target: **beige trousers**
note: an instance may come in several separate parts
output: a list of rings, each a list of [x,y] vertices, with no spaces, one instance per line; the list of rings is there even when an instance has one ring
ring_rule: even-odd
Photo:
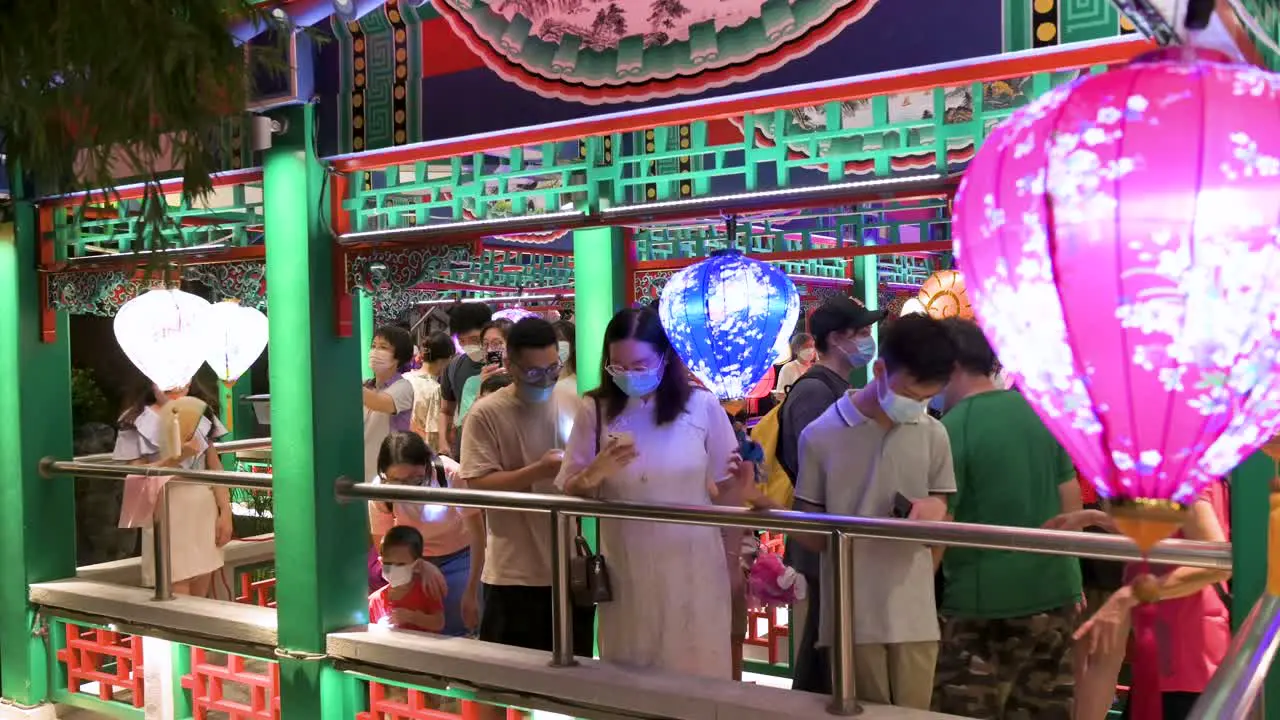
[[[926,710],[930,709],[939,643],[931,641],[893,644],[860,644],[855,646],[855,677],[858,701]]]

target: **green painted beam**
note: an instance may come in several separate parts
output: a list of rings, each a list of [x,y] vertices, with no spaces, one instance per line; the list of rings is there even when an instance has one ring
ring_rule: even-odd
[[[264,161],[264,192],[272,201],[266,206],[265,223],[271,241],[266,260],[269,284],[273,460],[276,554],[289,561],[277,565],[282,714],[284,720],[350,720],[358,693],[358,681],[334,669],[323,657],[326,632],[367,621],[367,583],[365,557],[369,535],[364,504],[337,502],[334,482],[340,477],[359,478],[362,472],[361,407],[358,385],[362,352],[356,338],[338,338],[331,289],[336,268],[320,201],[326,179],[313,145],[316,118],[312,105],[282,112],[288,130],[276,138]]]
[[[36,705],[48,700],[50,692],[50,659],[45,640],[34,633],[35,613],[28,601],[29,584],[71,577],[75,574],[74,484],[72,478],[42,479],[37,468],[42,457],[68,458],[72,455],[69,335],[68,315],[58,313],[54,342],[42,343],[36,214],[28,194],[30,188],[16,172],[12,180],[15,224],[0,227],[0,386],[6,390],[0,394],[0,595],[0,693],[6,701],[22,705]]]

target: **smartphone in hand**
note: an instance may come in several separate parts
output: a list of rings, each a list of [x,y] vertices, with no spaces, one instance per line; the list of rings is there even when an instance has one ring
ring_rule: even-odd
[[[890,517],[898,519],[909,519],[914,502],[901,493],[897,493],[894,498],[892,511]]]

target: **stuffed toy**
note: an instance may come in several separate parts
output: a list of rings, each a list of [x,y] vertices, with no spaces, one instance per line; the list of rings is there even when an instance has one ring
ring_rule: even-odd
[[[790,605],[805,598],[807,594],[807,584],[803,576],[794,569],[785,565],[780,556],[772,552],[762,551],[758,540],[752,536],[744,540],[742,558],[743,566],[747,574],[747,590],[751,607]]]

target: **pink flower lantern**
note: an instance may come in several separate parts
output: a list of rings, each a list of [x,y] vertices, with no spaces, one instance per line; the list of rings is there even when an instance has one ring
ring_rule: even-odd
[[[1120,527],[1146,549],[1170,534],[1204,485],[1224,475],[1276,433],[1280,420],[1280,132],[1275,120],[1280,101],[1280,77],[1202,50],[1179,48],[1154,52],[1127,66],[1080,80],[1045,94],[995,129],[970,165],[956,200],[956,251],[978,321],[1029,400],[1101,495],[1109,499]]]

